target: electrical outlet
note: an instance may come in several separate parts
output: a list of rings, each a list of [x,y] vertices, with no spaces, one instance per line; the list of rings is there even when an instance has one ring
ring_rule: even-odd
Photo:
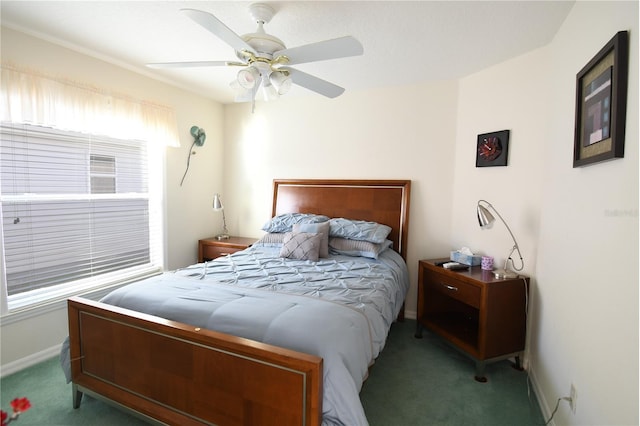
[[[577,392],[575,387],[574,384],[571,384],[570,394],[570,398],[569,403],[572,413],[575,414],[576,412],[577,396]]]

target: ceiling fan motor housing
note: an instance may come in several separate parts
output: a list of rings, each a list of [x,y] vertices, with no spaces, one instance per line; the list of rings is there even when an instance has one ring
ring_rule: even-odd
[[[243,35],[242,38],[248,44],[259,54],[256,56],[268,59],[273,59],[273,53],[282,50],[286,48],[283,42],[278,38],[263,32],[256,32]],[[245,56],[239,55],[240,59],[245,59]]]
[[[255,50],[259,57],[267,59],[273,59],[273,53],[277,51],[283,50],[287,47],[280,39],[265,32],[264,27],[264,23],[269,23],[276,11],[269,5],[261,3],[254,3],[249,6],[250,13],[252,17],[258,25],[256,32],[243,35],[241,38]],[[246,59],[242,54],[238,54],[239,59]]]

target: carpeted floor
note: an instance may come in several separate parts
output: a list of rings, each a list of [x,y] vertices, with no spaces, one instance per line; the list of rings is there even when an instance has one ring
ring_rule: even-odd
[[[385,348],[373,367],[361,393],[361,399],[371,426],[449,425],[498,426],[512,426],[543,425],[544,421],[535,397],[528,387],[526,373],[512,369],[508,360],[490,364],[486,368],[488,383],[479,383],[474,380],[474,365],[470,360],[448,346],[435,336],[425,331],[423,339],[414,339],[416,321],[408,320],[393,325]],[[57,359],[52,359],[0,380],[1,406],[4,411],[10,411],[9,401],[16,397],[27,396],[33,407],[21,415],[15,426],[40,425],[61,425],[111,426],[146,425],[147,423],[101,401],[85,396],[79,409],[72,409],[71,386],[66,383]]]
[[[472,425],[477,426],[524,426],[543,425],[544,421],[535,396],[529,388],[526,372],[513,369],[509,361],[502,361],[487,365],[485,370],[488,381],[482,384],[474,380],[475,364],[468,358],[445,343],[438,337],[425,331],[422,339],[414,338],[416,323],[413,319],[393,325],[385,348],[378,358],[361,392],[361,399],[371,426],[445,425],[450,426]]]

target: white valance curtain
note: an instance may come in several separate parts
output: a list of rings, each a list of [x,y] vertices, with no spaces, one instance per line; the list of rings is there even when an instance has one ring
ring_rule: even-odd
[[[179,146],[178,130],[174,112],[171,108],[151,102],[136,100],[120,94],[111,93],[94,87],[63,79],[43,75],[36,72],[19,69],[13,66],[3,64],[1,71],[1,120],[16,123],[24,123],[89,134],[106,136],[119,139],[147,141],[175,147]]]

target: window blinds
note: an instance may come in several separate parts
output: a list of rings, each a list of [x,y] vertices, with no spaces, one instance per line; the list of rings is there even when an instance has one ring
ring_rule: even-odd
[[[21,295],[36,291],[63,290],[76,286],[91,286],[105,277],[122,279],[126,276],[161,270],[161,244],[159,203],[149,185],[149,144],[145,142],[120,140],[106,137],[98,137],[35,126],[3,123],[1,127],[0,168],[0,195],[6,279],[9,305]]]

